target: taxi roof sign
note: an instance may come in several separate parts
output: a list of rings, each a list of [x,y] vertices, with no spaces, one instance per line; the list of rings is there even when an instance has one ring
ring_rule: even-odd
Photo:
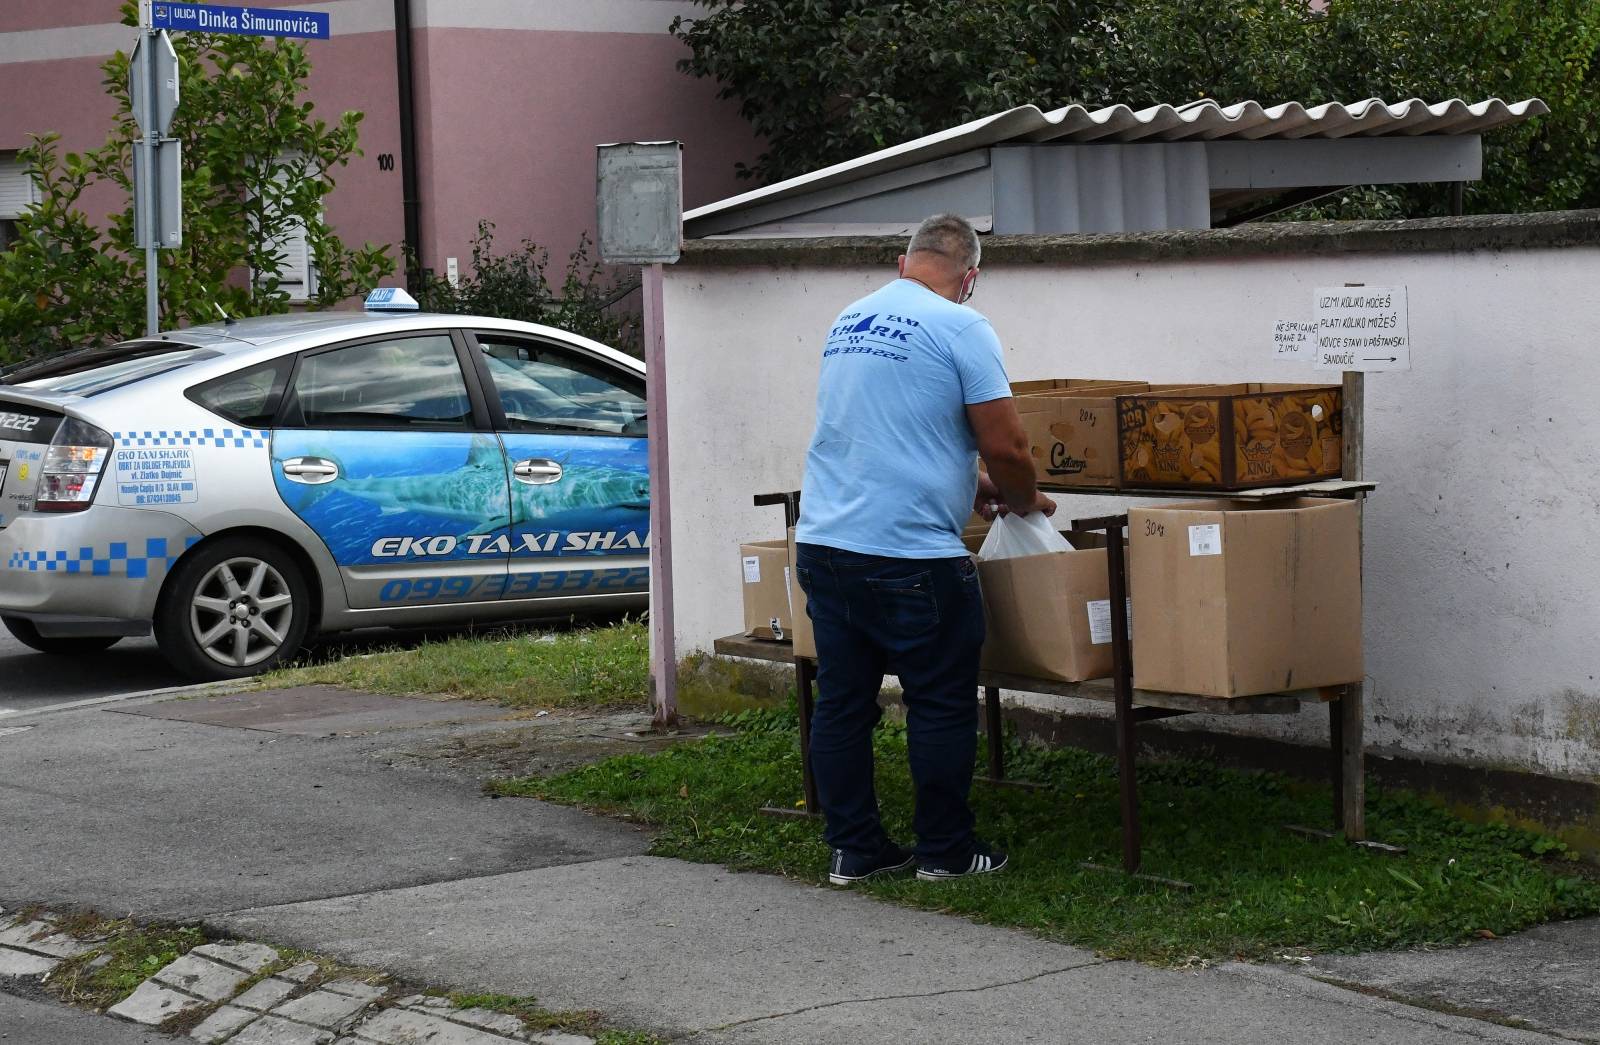
[[[419,303],[403,289],[394,287],[380,287],[371,291],[365,300],[364,307],[366,311],[385,312],[416,311],[420,309]]]

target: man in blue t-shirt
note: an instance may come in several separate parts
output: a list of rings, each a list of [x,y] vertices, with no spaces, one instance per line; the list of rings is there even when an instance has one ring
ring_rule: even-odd
[[[833,324],[822,352],[815,433],[808,451],[797,534],[797,573],[808,600],[818,655],[818,698],[811,729],[811,761],[833,854],[829,880],[841,886],[916,864],[919,878],[943,879],[1001,870],[1008,858],[976,839],[968,800],[976,748],[978,665],[986,626],[975,567],[960,538],[972,510],[1054,513],[1055,503],[1038,492],[1027,438],[1014,407],[998,339],[985,317],[965,305],[977,281],[980,243],[971,225],[959,216],[937,215],[922,222],[899,261],[900,278],[848,307]],[[894,844],[881,824],[874,788],[871,733],[881,714],[877,700],[886,672],[898,675],[903,686],[915,800],[916,855]]]

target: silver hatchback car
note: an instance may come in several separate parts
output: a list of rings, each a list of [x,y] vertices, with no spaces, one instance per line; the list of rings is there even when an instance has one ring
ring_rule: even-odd
[[[74,654],[106,648],[123,636],[153,633],[165,658],[188,677],[239,678],[268,669],[300,648],[308,634],[382,625],[412,626],[646,607],[648,593],[649,497],[644,366],[620,351],[549,327],[488,318],[373,312],[279,316],[193,328],[28,363],[0,377],[0,619],[21,642],[44,652]]]

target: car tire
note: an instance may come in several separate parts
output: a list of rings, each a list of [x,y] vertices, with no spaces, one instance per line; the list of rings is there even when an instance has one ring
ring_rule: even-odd
[[[43,636],[34,622],[21,617],[3,616],[0,620],[15,638],[24,645],[42,653],[64,656],[72,656],[99,653],[119,642],[122,636]]]
[[[306,637],[312,601],[303,571],[289,553],[269,541],[234,536],[201,546],[179,563],[165,586],[154,620],[155,639],[164,657],[181,674],[200,681],[244,678],[270,670],[299,651]]]

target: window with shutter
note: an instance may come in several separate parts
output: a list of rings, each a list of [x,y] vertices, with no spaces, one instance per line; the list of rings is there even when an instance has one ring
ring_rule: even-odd
[[[0,153],[0,250],[7,249],[16,237],[16,221],[27,207],[37,201],[37,189],[24,164],[18,161],[15,153]]]
[[[287,293],[291,302],[300,303],[308,301],[316,293],[316,273],[304,223],[297,220],[283,235],[274,239],[271,244],[281,261],[279,272],[281,290]],[[280,180],[291,176],[289,172],[294,169],[296,156],[279,157],[277,162],[285,166],[277,176]]]

